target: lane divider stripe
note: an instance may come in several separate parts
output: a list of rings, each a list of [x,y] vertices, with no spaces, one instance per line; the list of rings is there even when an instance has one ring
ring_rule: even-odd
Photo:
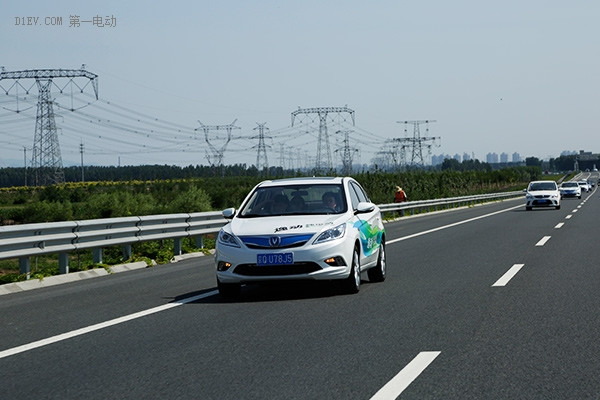
[[[487,214],[462,221],[443,226],[420,232],[410,235],[387,241],[386,240],[386,245],[416,237],[434,232],[448,228],[456,226],[481,219],[512,210],[518,208],[522,207],[522,205],[517,206]]]
[[[420,353],[408,364],[391,380],[376,393],[370,400],[385,400],[396,399],[432,362],[441,352],[439,351],[427,351]]]
[[[515,276],[524,265],[525,264],[514,264],[505,274],[492,285],[492,287],[499,287],[506,286],[511,279]]]
[[[100,323],[61,334],[2,351],[0,351],[0,359],[51,344],[66,340],[78,336],[119,324],[149,315],[163,311],[198,300],[218,294],[217,289],[209,292],[199,295],[183,299],[170,303],[142,311],[124,316]]]

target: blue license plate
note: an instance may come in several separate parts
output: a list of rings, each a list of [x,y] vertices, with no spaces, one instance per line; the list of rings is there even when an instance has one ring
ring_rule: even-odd
[[[293,253],[275,253],[273,254],[257,254],[257,265],[261,266],[272,265],[293,264]]]

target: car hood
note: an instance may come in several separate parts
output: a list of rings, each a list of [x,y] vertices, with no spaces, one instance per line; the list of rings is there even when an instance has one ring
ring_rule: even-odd
[[[230,223],[228,227],[232,234],[239,236],[248,236],[282,234],[313,234],[327,228],[332,228],[340,224],[347,219],[346,215],[335,214],[337,215],[308,215],[277,217],[241,218],[234,218]]]

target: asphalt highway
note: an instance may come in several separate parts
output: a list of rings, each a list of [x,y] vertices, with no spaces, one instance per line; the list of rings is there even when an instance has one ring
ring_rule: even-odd
[[[600,233],[600,193],[596,189],[579,199],[564,199],[560,210],[544,209],[525,210],[523,198],[450,211],[405,218],[386,224],[388,273],[384,283],[369,283],[365,273],[359,294],[343,295],[332,284],[295,284],[243,287],[240,299],[225,302],[217,294],[212,257],[207,257],[3,296],[0,300],[0,385],[4,399],[481,399],[600,399],[600,257],[596,247]]]

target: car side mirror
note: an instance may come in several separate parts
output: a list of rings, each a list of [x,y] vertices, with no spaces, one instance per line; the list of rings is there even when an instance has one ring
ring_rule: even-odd
[[[370,202],[359,202],[356,209],[354,214],[367,213],[372,212],[375,208],[375,204]]]
[[[236,214],[236,209],[234,208],[228,208],[222,211],[223,218],[224,217],[226,219],[232,219]]]

